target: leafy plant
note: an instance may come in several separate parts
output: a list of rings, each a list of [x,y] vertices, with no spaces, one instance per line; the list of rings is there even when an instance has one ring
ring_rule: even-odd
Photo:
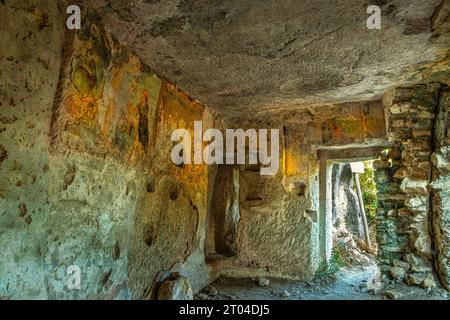
[[[350,265],[346,258],[347,253],[345,247],[337,244],[333,248],[331,254],[330,260],[326,264],[325,262],[321,263],[319,267],[316,272],[316,277],[321,278],[329,276],[334,276],[341,268],[346,267]]]
[[[376,185],[374,179],[374,170],[372,165],[373,161],[365,161],[364,164],[365,168],[365,172],[359,176],[360,178],[360,183],[365,210],[367,216],[369,221],[367,222],[371,223],[373,222],[376,214],[377,204],[378,201],[377,196],[377,192]]]

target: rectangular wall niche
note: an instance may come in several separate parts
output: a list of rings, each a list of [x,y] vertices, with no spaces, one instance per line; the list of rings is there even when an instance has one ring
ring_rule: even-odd
[[[240,217],[239,208],[239,166],[219,165],[217,171],[214,183],[213,192],[211,199],[211,211],[208,224],[207,255],[216,254],[228,257],[235,256],[237,249],[237,245],[236,241],[237,235],[237,229]]]

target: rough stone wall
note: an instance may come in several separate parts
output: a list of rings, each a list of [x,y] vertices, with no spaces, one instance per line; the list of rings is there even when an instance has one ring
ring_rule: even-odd
[[[317,174],[318,166],[314,155],[297,130],[289,133],[289,138],[284,134],[286,130],[280,129],[280,164],[278,173],[273,176],[261,176],[259,165],[240,165],[232,169],[218,168],[214,192],[221,200],[216,199],[213,204],[217,206],[213,211],[215,222],[210,230],[221,243],[215,245],[215,252],[209,252],[223,257],[211,256],[211,269],[214,276],[223,275],[237,277],[269,276],[302,279],[309,279],[313,277],[318,263],[318,238],[317,209],[313,206],[318,203],[318,185]],[[260,124],[259,128],[273,128],[275,124]],[[258,128],[256,124],[251,125],[245,124],[242,128]],[[296,166],[292,161],[300,161],[301,165]],[[214,247],[214,243],[210,243],[208,247]],[[293,169],[287,169],[291,164]],[[225,245],[225,250],[219,249]]]
[[[319,160],[316,155],[316,149],[345,145],[364,146],[370,143],[377,143],[385,139],[385,122],[383,109],[380,101],[365,103],[351,103],[334,106],[320,107],[314,112],[306,110],[292,114],[282,125],[278,123],[280,130],[280,169],[276,176],[261,176],[257,166],[241,166],[239,172],[239,221],[237,227],[236,251],[230,258],[219,263],[215,269],[221,269],[227,276],[253,276],[257,275],[304,279],[309,279],[313,277],[319,265],[324,260],[321,238],[327,232],[324,228],[331,228],[331,222],[325,221],[326,217],[321,215],[319,205]],[[269,128],[277,127],[277,123],[260,123],[254,124],[246,122],[241,124],[242,128]],[[229,188],[227,194],[231,194],[232,183],[225,182],[220,188]]]
[[[439,184],[449,178],[445,176],[445,171],[435,172],[431,161],[438,158],[446,150],[448,117],[445,110],[446,96],[442,96],[442,85],[437,83],[419,85],[408,88],[398,88],[386,94],[383,99],[386,110],[388,135],[394,146],[381,154],[380,160],[374,161],[374,166],[377,170],[377,187],[379,191],[379,200],[377,236],[379,244],[379,259],[384,277],[396,281],[405,281],[410,284],[426,287],[436,286],[433,270],[434,261],[438,261],[438,265],[445,275],[445,253],[449,245],[444,239],[449,226],[444,221],[449,209],[439,204],[441,199],[448,191]],[[431,213],[430,192],[430,184],[434,178],[436,182],[432,198],[434,203],[435,213]],[[437,229],[441,237],[435,237],[436,241],[432,242],[433,236]],[[435,135],[441,137],[435,143]],[[437,150],[437,143],[441,144]]]
[[[436,116],[434,136],[434,152],[431,159],[432,165],[431,202],[432,208],[432,223],[435,239],[435,263],[439,278],[447,290],[450,290],[450,97],[449,88],[443,85],[440,90],[439,104],[437,109]]]
[[[374,101],[346,103],[318,106],[314,108],[306,108],[295,111],[287,111],[283,118],[283,124],[288,128],[294,128],[301,131],[300,133],[307,139],[305,145],[311,148],[323,148],[347,145],[355,147],[360,146],[366,146],[370,144],[378,144],[386,139],[384,111],[381,100],[374,100]],[[297,156],[307,156],[311,152],[307,150],[306,154],[300,153]],[[296,167],[288,167],[287,170],[296,170]]]
[[[207,281],[203,255],[204,219],[206,212],[207,172],[204,166],[179,168],[173,165],[169,158],[171,145],[169,131],[176,127],[190,127],[193,119],[205,118],[205,123],[212,123],[212,116],[173,85],[160,78],[140,61],[130,50],[118,43],[97,24],[94,16],[87,16],[82,31],[65,31],[65,8],[58,8],[56,2],[24,0],[19,3],[10,1],[0,5],[0,34],[4,47],[0,53],[1,88],[0,103],[0,246],[3,250],[0,260],[0,298],[14,298],[71,299],[76,298],[124,299],[150,297],[159,280],[172,271],[180,272],[190,278],[196,291]],[[81,289],[68,289],[68,266],[79,266],[81,273]]]
[[[205,263],[204,248],[206,226],[208,178],[208,169],[206,165],[185,165],[181,167],[174,165],[170,158],[172,144],[169,137],[175,128],[188,128],[193,138],[193,124],[195,120],[203,120],[204,127],[212,126],[213,120],[209,114],[203,112],[203,107],[192,100],[169,83],[161,92],[160,103],[160,110],[157,124],[156,145],[156,152],[149,172],[146,188],[140,198],[133,229],[129,269],[132,288],[133,298],[154,297],[155,291],[160,283],[170,276],[170,272],[178,272],[189,279],[195,292],[208,284],[209,278]]]
[[[263,177],[256,171],[242,169],[240,173],[240,187],[241,191],[240,210],[240,219],[238,231],[236,264],[252,268],[265,270],[270,275],[304,279],[309,279],[314,275],[317,261],[315,254],[318,245],[317,236],[317,223],[309,216],[307,211],[310,207],[311,197],[309,187],[309,176],[283,177],[283,173],[270,177]]]
[[[23,1],[14,5],[2,5],[0,16],[2,22],[0,30],[3,47],[0,53],[1,87],[0,106],[0,142],[2,153],[0,167],[0,241],[3,251],[0,257],[0,296],[4,298],[35,298],[60,297],[56,292],[60,286],[55,281],[62,273],[65,277],[64,264],[68,265],[74,262],[72,258],[57,260],[51,257],[57,253],[58,243],[63,245],[79,226],[71,223],[70,214],[84,215],[88,218],[88,213],[69,209],[63,215],[58,208],[62,202],[50,202],[49,185],[56,184],[61,188],[64,175],[64,164],[53,158],[48,153],[49,143],[48,136],[61,61],[63,30],[57,25],[63,25],[62,16],[55,4],[47,4],[43,1]],[[61,214],[61,226],[55,228],[48,222]],[[96,221],[92,220],[93,227]]]
[[[84,20],[83,29],[76,34],[67,33],[66,62],[59,85],[61,89],[56,98],[54,117],[51,130],[53,150],[63,152],[81,152],[99,156],[113,158],[122,163],[136,167],[145,167],[151,160],[155,146],[155,122],[158,100],[163,81],[153,72],[140,62],[139,58],[131,53],[129,49],[120,45],[102,28],[94,23],[95,17],[87,15]]]

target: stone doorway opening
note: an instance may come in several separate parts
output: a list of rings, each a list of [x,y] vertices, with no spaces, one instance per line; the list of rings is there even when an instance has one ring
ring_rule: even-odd
[[[331,169],[331,196],[332,242],[332,251],[329,263],[330,268],[358,266],[367,266],[375,264],[375,256],[377,252],[376,231],[375,217],[377,205],[377,191],[375,183],[374,170],[372,166],[373,160],[367,160],[359,162],[333,162]]]
[[[378,159],[380,152],[386,149],[389,145],[381,144],[376,146],[327,148],[318,150],[318,157],[320,161],[319,180],[320,194],[320,217],[319,221],[320,227],[319,239],[320,245],[320,253],[323,261],[328,265],[338,258],[337,253],[339,249],[336,244],[340,243],[342,247],[346,247],[344,243],[350,244],[354,247],[373,256],[376,252],[375,227],[374,222],[377,192],[375,188],[374,170],[371,165],[372,161]],[[358,197],[357,185],[355,181],[355,174],[352,170],[350,163],[363,162],[365,173],[362,173],[364,190],[361,190],[362,206],[369,211],[366,213],[367,232],[364,231],[365,225]],[[370,206],[364,207],[364,192],[366,192],[366,202],[371,195]],[[371,186],[371,190],[367,190],[369,185]],[[375,244],[370,247],[369,242]],[[338,240],[340,233],[342,239]],[[361,176],[359,182],[361,186]]]

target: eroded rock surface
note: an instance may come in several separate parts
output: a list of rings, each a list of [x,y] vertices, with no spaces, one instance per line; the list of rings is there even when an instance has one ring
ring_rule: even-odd
[[[440,60],[446,56],[449,38],[445,32],[448,9],[444,1],[437,0],[427,1],[380,1],[382,21],[380,30],[369,30],[366,25],[368,2],[363,0],[317,1],[299,1],[293,0],[252,2],[237,0],[217,3],[207,0],[175,0],[156,2],[134,0],[123,3],[119,1],[85,1],[86,7],[95,7],[107,29],[114,33],[123,42],[132,46],[145,62],[164,76],[171,79],[192,96],[207,106],[212,107],[229,119],[249,118],[276,114],[281,109],[295,110],[307,104],[379,99],[387,89],[400,85],[411,84],[425,77],[415,65]]]
[[[263,1],[257,5],[241,0],[219,3],[207,1],[91,1],[83,6],[82,29],[74,32],[65,30],[65,4],[40,0],[4,1],[0,5],[0,36],[4,45],[0,55],[0,246],[4,249],[0,257],[0,298],[79,299],[127,299],[188,298],[221,275],[236,277],[281,277],[291,279],[312,279],[326,257],[328,218],[323,207],[323,171],[327,153],[346,158],[353,149],[391,147],[377,162],[380,197],[379,223],[380,263],[386,279],[427,287],[449,285],[448,212],[449,142],[448,77],[446,6],[437,1],[383,1],[383,28],[378,31],[365,28],[365,1],[333,1],[334,10],[321,10],[329,1]],[[276,176],[260,176],[260,166],[239,165],[223,170],[213,165],[175,165],[170,159],[172,131],[181,127],[193,132],[193,122],[201,119],[206,128],[278,128],[280,132],[280,165]],[[77,287],[69,285],[73,270],[80,270]],[[380,100],[382,92],[393,86],[399,87]],[[427,80],[419,85],[401,87],[397,86]],[[289,291],[284,297],[297,297]]]
[[[193,295],[191,287],[188,279],[182,276],[174,276],[164,281],[159,287],[158,290],[158,300],[193,300]]]

